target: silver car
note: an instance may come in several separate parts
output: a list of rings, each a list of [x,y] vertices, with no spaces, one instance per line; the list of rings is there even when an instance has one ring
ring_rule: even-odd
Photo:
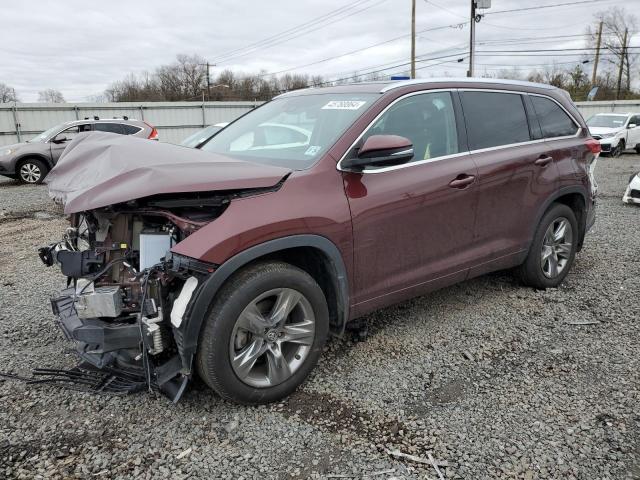
[[[126,135],[158,140],[158,133],[156,128],[145,122],[132,119],[126,117],[115,119],[101,119],[95,116],[91,119],[87,118],[58,125],[47,130],[30,140],[22,143],[0,147],[0,175],[17,179],[23,183],[36,184],[41,183],[49,171],[56,163],[68,143],[79,133],[97,131]]]

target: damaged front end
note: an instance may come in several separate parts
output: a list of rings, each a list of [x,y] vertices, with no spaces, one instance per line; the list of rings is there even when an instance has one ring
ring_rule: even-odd
[[[39,249],[40,258],[48,266],[58,264],[67,279],[67,288],[51,300],[53,310],[66,337],[73,342],[80,358],[94,368],[103,370],[114,369],[139,374],[149,388],[157,388],[175,402],[181,397],[192,374],[193,348],[183,348],[184,328],[192,303],[205,279],[214,272],[217,266],[172,253],[170,248],[221,214],[229,203],[229,196],[191,194],[179,196],[156,196],[108,207],[72,214],[62,241]]]

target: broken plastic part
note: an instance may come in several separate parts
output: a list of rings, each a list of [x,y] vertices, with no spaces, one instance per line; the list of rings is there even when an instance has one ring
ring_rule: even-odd
[[[182,289],[178,297],[174,303],[171,313],[171,323],[174,327],[179,328],[182,322],[188,304],[198,284],[198,278],[191,276],[186,280]]]

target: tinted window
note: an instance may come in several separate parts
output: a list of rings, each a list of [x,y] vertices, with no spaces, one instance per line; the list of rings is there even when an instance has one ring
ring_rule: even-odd
[[[637,116],[634,116],[630,119],[629,124],[634,124],[637,126],[635,127],[640,126],[640,117],[639,115],[635,115]]]
[[[574,135],[577,132],[578,128],[574,122],[558,104],[551,100],[543,97],[535,96],[530,96],[537,114],[545,138],[549,138]]]
[[[130,135],[138,133],[141,129],[141,128],[132,125],[124,124],[120,126],[122,126],[126,135]]]
[[[107,132],[119,134],[123,134],[123,130],[121,125],[116,123],[96,123],[94,128],[97,131]]]
[[[484,92],[462,92],[462,101],[468,136],[470,150],[486,148],[523,142],[531,140],[524,104],[520,94]]]
[[[409,96],[399,101],[393,105],[374,123],[363,137],[363,141],[371,135],[397,135],[405,137],[412,141],[414,152],[414,161],[423,160],[458,153],[458,142],[454,111],[450,92],[436,92]]]

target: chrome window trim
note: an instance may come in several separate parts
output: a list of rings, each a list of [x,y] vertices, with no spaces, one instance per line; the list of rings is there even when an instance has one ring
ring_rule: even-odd
[[[519,95],[534,95],[549,99],[556,103],[570,118],[578,128],[576,134],[567,136],[545,138],[484,148],[482,149],[468,150],[449,155],[442,156],[429,159],[415,161],[404,164],[374,169],[364,169],[356,173],[382,173],[434,162],[478,153],[482,153],[520,146],[576,138],[580,136],[583,131],[583,129],[572,114],[565,109],[558,101],[547,95],[519,91],[495,89],[477,88],[443,88],[441,89],[434,89],[411,92],[396,99],[388,105],[371,121],[341,157],[336,166],[337,170],[343,172],[354,172],[350,170],[341,169],[341,164],[348,154],[377,120],[391,107],[400,100],[416,95],[431,93],[446,92],[477,91],[499,93],[507,93]]]

